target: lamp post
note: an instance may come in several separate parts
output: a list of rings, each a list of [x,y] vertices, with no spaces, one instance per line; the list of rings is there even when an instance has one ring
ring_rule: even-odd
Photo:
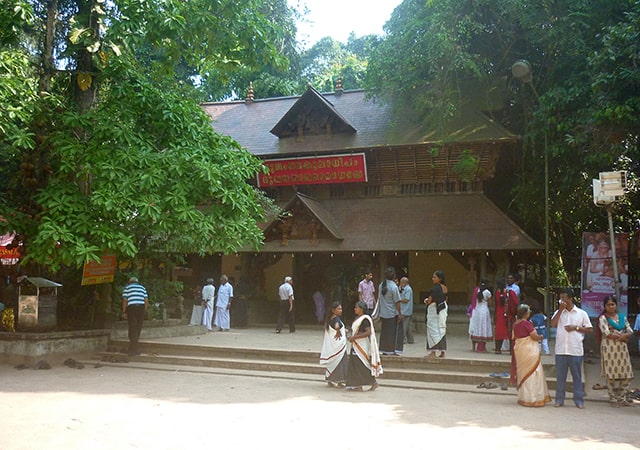
[[[548,151],[547,132],[545,127],[544,134],[544,198],[544,218],[545,240],[545,292],[544,307],[548,314],[552,311],[550,292],[550,271],[549,230],[549,178]],[[511,66],[512,75],[522,83],[530,85],[539,105],[540,103],[540,98],[536,89],[533,83],[532,72],[532,66],[527,60],[518,60]]]

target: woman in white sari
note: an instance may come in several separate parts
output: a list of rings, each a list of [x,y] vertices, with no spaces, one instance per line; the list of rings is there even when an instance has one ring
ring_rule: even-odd
[[[425,321],[427,329],[427,350],[431,350],[429,354],[424,357],[428,360],[436,359],[436,351],[440,351],[439,357],[444,359],[447,346],[446,340],[447,316],[448,312],[447,299],[448,290],[446,284],[444,272],[438,270],[433,273],[432,280],[434,284],[424,302],[427,306]]]
[[[354,312],[356,316],[352,325],[352,336],[348,338],[351,345],[351,349],[346,381],[346,389],[358,391],[362,391],[365,385],[371,386],[369,390],[374,391],[378,386],[376,379],[379,375],[383,373],[378,346],[372,319],[366,312],[368,308],[365,302],[359,300],[354,307]]]
[[[517,319],[513,327],[514,350],[513,352],[512,367],[517,379],[518,404],[531,407],[541,407],[551,401],[541,360],[539,342],[544,338],[537,333],[533,325],[528,319],[530,315],[530,307],[526,304],[520,304],[517,309]]]
[[[342,305],[337,301],[332,304],[330,313],[325,321],[325,327],[323,344],[320,359],[320,364],[326,366],[325,378],[330,387],[345,387],[346,375],[348,366],[346,329],[341,319],[342,313]]]

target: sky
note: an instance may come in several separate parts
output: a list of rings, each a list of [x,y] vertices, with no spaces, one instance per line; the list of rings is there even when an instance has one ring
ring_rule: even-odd
[[[322,37],[329,36],[341,42],[346,42],[349,35],[352,31],[359,37],[370,34],[382,34],[384,24],[390,17],[395,7],[400,4],[403,0],[288,0],[290,6],[305,5],[310,11],[306,19],[312,23],[298,23],[298,41],[304,40],[308,42],[307,47],[312,45]]]

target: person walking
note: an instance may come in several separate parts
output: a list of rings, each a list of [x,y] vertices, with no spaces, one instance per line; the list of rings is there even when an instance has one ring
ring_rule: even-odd
[[[604,311],[598,320],[599,333],[601,337],[600,349],[601,353],[601,376],[607,380],[609,398],[612,407],[631,406],[625,399],[625,393],[633,377],[633,369],[631,363],[628,346],[629,338],[633,335],[633,331],[625,315],[617,311],[617,301],[614,296],[604,296],[603,305]]]
[[[380,352],[384,355],[399,355],[403,353],[403,339],[402,316],[400,313],[400,295],[398,287],[394,280],[396,279],[396,273],[394,267],[388,267],[385,271],[385,279],[380,283],[378,298],[381,322]]]
[[[211,277],[206,280],[206,285],[202,289],[202,306],[204,310],[202,317],[202,324],[206,327],[208,331],[213,331],[212,326],[214,308],[215,290],[214,281]]]
[[[413,311],[413,291],[409,283],[409,279],[403,276],[400,280],[400,295],[401,297],[400,312],[402,316],[403,334],[403,340],[410,344],[414,344],[414,339],[411,327],[411,322]]]
[[[139,346],[139,340],[146,312],[148,308],[148,294],[146,288],[140,284],[136,277],[131,277],[127,285],[122,292],[122,317],[128,321],[128,335],[129,343],[128,352],[129,356],[135,356],[140,355]]]
[[[325,379],[330,387],[345,387],[346,377],[348,365],[347,346],[347,337],[346,328],[341,318],[343,311],[341,303],[337,301],[332,303],[330,312],[327,315],[324,327],[324,336],[322,348],[320,356],[320,364],[326,367],[325,375]]]
[[[216,304],[216,310],[214,322],[217,331],[221,331],[225,332],[230,330],[230,310],[234,294],[233,291],[233,286],[229,283],[228,278],[225,274],[221,275]]]
[[[436,358],[436,351],[440,351],[439,357],[444,358],[447,346],[446,342],[447,312],[448,314],[447,297],[448,289],[446,285],[445,276],[444,272],[437,270],[432,276],[433,287],[429,290],[429,296],[423,301],[427,306],[425,321],[427,326],[427,349],[431,352],[424,358],[428,360]]]
[[[285,320],[288,322],[290,334],[295,332],[294,298],[293,281],[292,276],[286,276],[284,279],[284,283],[280,285],[278,291],[280,300],[279,309],[278,320],[276,328],[276,333],[279,334],[282,330]]]
[[[376,379],[383,371],[372,318],[366,314],[368,307],[364,302],[358,301],[354,308],[355,318],[351,326],[352,334],[348,339],[351,344],[351,349],[346,379],[346,390],[362,391],[364,386],[370,386],[370,391],[377,389],[378,385]]]
[[[555,346],[556,376],[557,380],[556,389],[555,407],[563,407],[566,393],[566,382],[568,371],[571,371],[573,383],[573,401],[578,408],[585,409],[582,376],[582,367],[584,351],[583,342],[585,335],[592,332],[592,325],[586,312],[574,305],[574,294],[572,289],[566,288],[560,292],[559,305],[551,320],[551,327],[557,327]]]

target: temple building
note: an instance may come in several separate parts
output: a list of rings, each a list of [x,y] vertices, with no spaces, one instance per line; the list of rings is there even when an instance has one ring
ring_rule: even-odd
[[[255,99],[251,87],[247,100],[201,104],[216,131],[232,137],[270,169],[254,182],[283,209],[281,213],[264,224],[265,245],[257,252],[249,249],[228,255],[216,255],[194,270],[194,277],[206,278],[213,264],[221,272],[251,287],[251,321],[266,322],[274,321],[278,286],[286,275],[293,276],[299,321],[313,319],[312,294],[319,289],[328,301],[341,300],[347,306],[357,300],[357,286],[366,270],[372,270],[377,287],[386,266],[394,266],[399,277],[408,275],[418,306],[432,285],[431,276],[435,270],[445,271],[451,308],[465,307],[478,280],[484,276],[492,281],[512,271],[540,276],[544,263],[543,246],[529,236],[489,199],[487,191],[501,192],[500,176],[509,176],[509,164],[518,158],[521,138],[509,132],[483,111],[470,109],[447,123],[429,127],[400,113],[362,90],[343,90],[339,80],[333,93],[320,93],[310,86],[302,96]]]

